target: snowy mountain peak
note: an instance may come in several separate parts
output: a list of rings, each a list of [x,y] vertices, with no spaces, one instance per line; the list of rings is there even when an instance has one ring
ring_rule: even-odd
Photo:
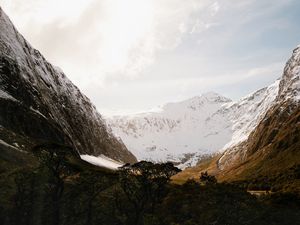
[[[191,98],[184,101],[182,102],[189,102],[191,103],[196,102],[200,102],[217,103],[227,103],[232,101],[232,100],[221,95],[217,93],[213,92],[207,92],[197,96],[195,96]]]
[[[231,102],[232,100],[221,95],[215,92],[207,92],[203,94],[199,97],[205,98],[208,100],[206,101],[217,102],[222,102],[226,103],[227,102]]]
[[[202,155],[225,151],[231,153],[228,149],[234,149],[234,147],[247,140],[250,134],[265,117],[267,112],[275,106],[278,101],[290,99],[300,101],[300,45],[293,52],[291,59],[287,62],[283,76],[267,87],[262,88],[246,96],[235,102],[214,92],[210,92],[179,102],[166,104],[158,112],[151,112],[129,117],[119,117],[110,121],[113,132],[120,137],[128,148],[134,152],[138,159],[144,159],[154,161],[171,161],[178,162],[181,167],[193,166]]]
[[[278,98],[282,100],[283,99],[292,99],[296,101],[300,101],[300,45],[295,49],[294,50],[292,56],[288,61],[284,69],[284,72],[281,80],[280,83],[279,93]]]
[[[162,108],[162,110],[166,112],[170,112],[174,113],[175,110],[178,113],[184,111],[184,112],[189,111],[200,111],[207,110],[207,108],[212,106],[213,105],[221,105],[232,101],[232,100],[218,94],[214,92],[209,92],[203,94],[199,96],[196,96],[186,100],[179,102],[169,103],[165,104]]]
[[[249,95],[237,102],[232,102],[231,100],[213,92],[206,93],[177,103],[169,103],[164,106],[161,111],[136,115],[128,117],[122,116],[108,120],[114,133],[121,138],[127,147],[140,159],[155,161],[169,161],[178,162],[181,167],[193,166],[201,156],[215,153],[224,148],[226,144],[232,145],[245,139],[254,128],[277,95],[279,80],[273,84]]]

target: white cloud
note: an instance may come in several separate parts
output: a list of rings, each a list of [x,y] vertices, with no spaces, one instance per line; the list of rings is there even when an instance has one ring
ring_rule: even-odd
[[[211,9],[211,15],[213,16],[217,14],[220,9],[220,5],[219,2],[214,2],[211,7],[212,11]]]
[[[182,37],[187,31],[192,29],[193,20],[199,21],[195,13],[201,14],[205,9],[214,14],[218,11],[219,6],[217,2],[211,4],[209,0],[163,0],[99,0],[67,0],[63,1],[57,0],[29,0],[25,2],[21,0],[12,1],[8,0],[2,0],[3,4],[22,32],[38,48],[53,62],[61,66],[75,81],[87,76],[93,79],[101,79],[113,74],[132,77],[136,76],[146,67],[155,61],[155,56],[158,51],[174,49],[181,43]],[[206,24],[206,29],[211,25]]]
[[[288,20],[274,20],[262,25],[247,29],[253,19],[264,23],[264,15],[271,15],[293,0],[268,0],[264,1],[254,0],[143,0],[6,0],[0,0],[0,3],[24,36],[53,63],[63,69],[71,80],[85,93],[92,99],[100,110],[104,107],[108,110],[119,110],[125,108],[144,109],[148,104],[154,105],[166,101],[198,94],[204,91],[222,86],[238,84],[244,80],[276,76],[281,65],[272,62],[277,62],[281,59],[275,55],[276,51],[270,53],[272,47],[250,46],[266,29],[269,25],[286,28],[290,24]],[[128,99],[127,103],[119,99]]]
[[[9,12],[9,14],[20,27],[27,27],[31,22],[35,21],[40,24],[50,23],[54,20],[60,19],[65,20],[69,23],[76,19],[80,14],[93,0],[58,0],[5,0],[1,0],[0,2],[3,7]]]

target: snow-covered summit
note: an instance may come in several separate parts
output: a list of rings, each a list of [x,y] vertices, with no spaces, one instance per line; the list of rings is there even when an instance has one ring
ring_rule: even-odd
[[[296,101],[300,101],[300,44],[293,52],[292,56],[288,61],[284,69],[284,71],[280,84],[280,86],[278,98],[282,100],[283,99],[291,99]]]
[[[175,110],[177,114],[178,112],[179,111],[185,111],[183,112],[192,111],[203,111],[203,109],[209,105],[217,105],[227,103],[232,101],[230,99],[213,92],[209,92],[198,96],[196,96],[186,100],[179,102],[169,103],[165,104],[162,108],[162,111],[174,113]]]
[[[179,102],[165,104],[159,112],[152,112],[136,115],[115,117],[109,120],[114,133],[120,137],[128,148],[136,155],[138,159],[143,159],[155,161],[174,161],[179,163],[182,167],[191,166],[197,163],[197,159],[203,155],[226,151],[246,141],[251,133],[264,118],[269,110],[278,103],[291,100],[296,102],[300,102],[300,45],[293,52],[292,56],[287,63],[282,77],[269,86],[256,91],[246,96],[235,102],[216,93],[211,92]]]
[[[178,162],[181,167],[192,166],[197,163],[197,159],[204,155],[216,153],[230,145],[235,144],[245,139],[254,128],[267,109],[269,108],[277,95],[279,80],[268,87],[264,88],[249,95],[235,102],[214,92],[206,93],[180,102],[176,102],[165,104],[160,111],[126,116],[118,116],[108,119],[114,133],[121,138],[127,147],[140,159],[156,161],[169,161]]]

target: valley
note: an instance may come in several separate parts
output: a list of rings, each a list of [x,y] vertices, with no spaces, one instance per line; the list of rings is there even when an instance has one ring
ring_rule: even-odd
[[[236,101],[230,99],[214,92],[208,92],[183,101],[168,103],[154,111],[128,115],[105,117],[101,115],[91,101],[70,81],[62,70],[54,66],[20,34],[4,11],[0,7],[0,223],[4,225],[148,225],[198,225],[202,224],[219,225],[298,225],[300,216],[300,46],[295,48],[280,77],[271,84]]]

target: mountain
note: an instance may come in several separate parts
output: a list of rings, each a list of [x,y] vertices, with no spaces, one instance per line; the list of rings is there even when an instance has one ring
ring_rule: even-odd
[[[182,168],[196,165],[198,161],[212,154],[216,154],[223,151],[229,147],[246,140],[250,133],[254,129],[270,107],[272,107],[279,88],[279,79],[269,86],[261,89],[235,102],[216,93],[211,92],[180,102],[166,104],[158,111],[125,116],[115,116],[107,120],[111,126],[114,133],[121,138],[129,150],[133,152],[139,160],[164,161],[170,161],[174,162]]]
[[[216,112],[225,104],[232,101],[215,93],[208,93],[203,95],[180,102],[176,103],[170,103],[165,105],[157,112],[142,113],[128,116],[116,116],[107,120],[111,126],[114,133],[122,139],[125,144],[140,160],[163,161],[169,161],[178,162],[182,160],[187,162],[193,156],[199,152],[205,154],[209,154],[223,145],[228,138],[226,133],[222,134],[222,139],[216,142],[211,141],[214,134],[210,134],[210,132],[205,125],[205,120],[211,115]]]
[[[251,133],[247,139],[241,143],[230,147],[224,153],[217,161],[217,167],[221,176],[228,177],[231,179],[251,178],[259,176],[266,176],[271,174],[283,172],[291,168],[299,166],[300,158],[300,46],[293,51],[293,55],[286,64],[282,78],[279,85],[279,90],[275,100],[271,107],[260,121],[257,127]]]
[[[53,66],[42,56],[40,52],[32,47],[15,28],[5,13],[0,8],[0,120],[0,138],[1,160],[12,160],[16,159],[16,155],[26,152],[36,145],[48,142],[61,144],[70,146],[76,150],[79,154],[96,156],[103,155],[118,161],[127,162],[135,162],[136,158],[129,152],[123,143],[114,136],[104,120],[90,101],[65,75],[59,68]]]
[[[213,175],[217,176],[218,180],[233,181],[250,181],[262,184],[268,184],[272,187],[280,185],[283,189],[291,188],[290,190],[299,192],[300,150],[300,46],[293,51],[292,57],[288,60],[281,78],[270,90],[275,89],[265,96],[273,99],[265,109],[265,112],[258,117],[256,126],[252,130],[246,138],[240,139],[240,142],[231,142],[224,147],[223,151],[216,156],[202,162],[197,166],[185,170],[174,179],[180,182],[190,178],[197,178],[201,172],[206,171]],[[259,105],[253,105],[254,110]],[[274,92],[278,94],[273,96]]]

